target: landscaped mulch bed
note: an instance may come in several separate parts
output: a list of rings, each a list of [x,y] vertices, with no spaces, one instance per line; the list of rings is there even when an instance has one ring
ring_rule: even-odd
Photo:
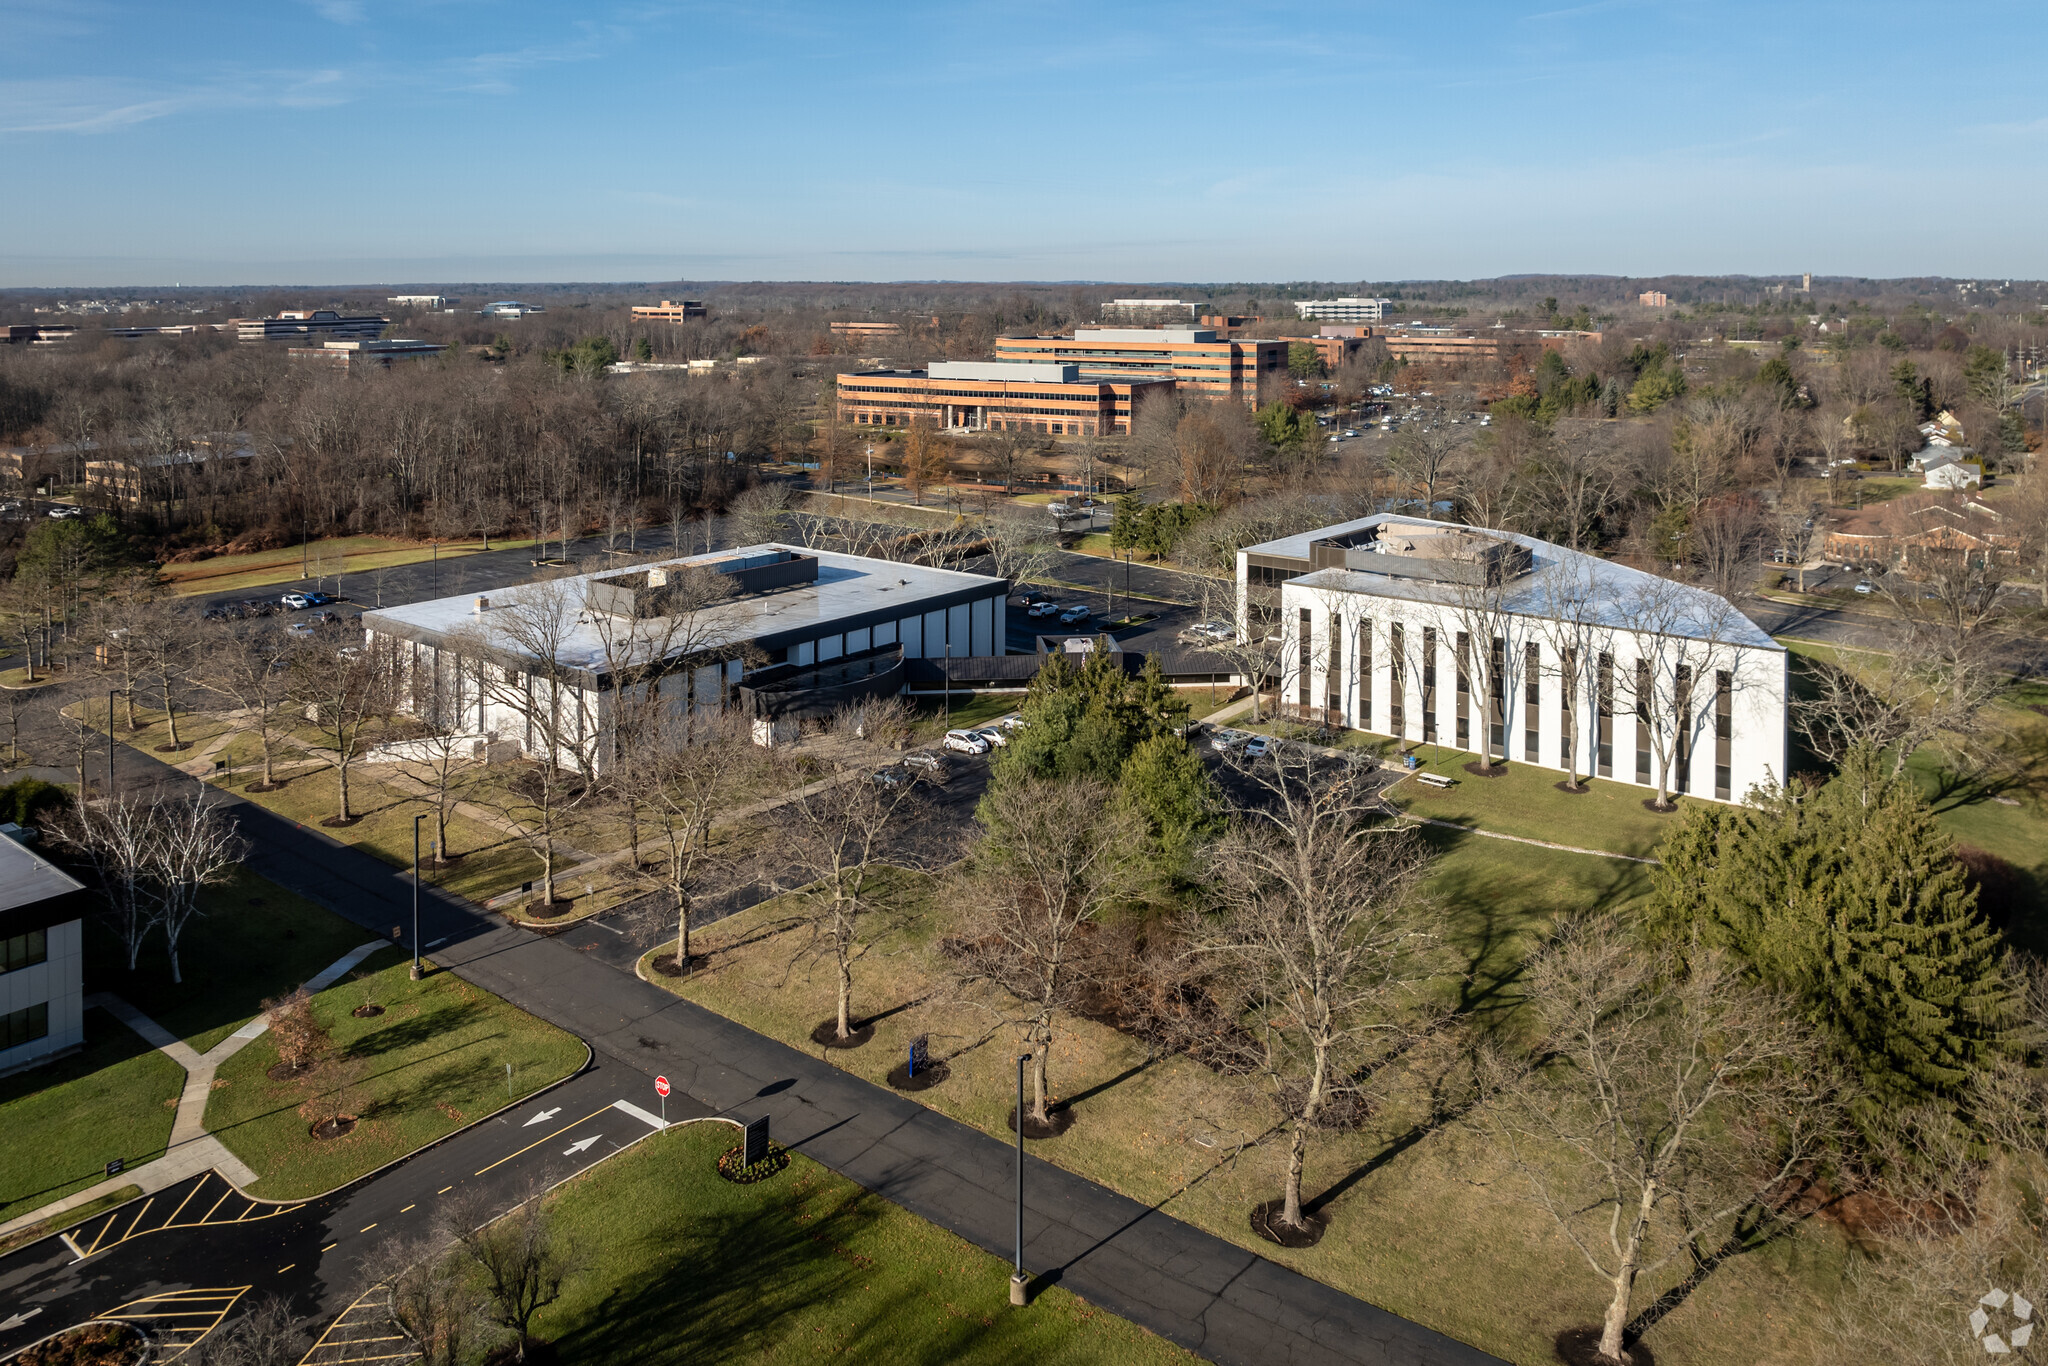
[[[813,1042],[825,1048],[848,1050],[862,1047],[873,1039],[876,1027],[871,1023],[862,1024],[852,1029],[845,1039],[838,1038],[838,1021],[834,1018],[822,1021],[812,1030],[811,1037]]]
[[[1654,1356],[1648,1346],[1639,1342],[1625,1342],[1625,1356],[1620,1362],[1599,1352],[1598,1344],[1603,1330],[1597,1326],[1569,1328],[1559,1333],[1554,1343],[1557,1359],[1569,1366],[1655,1366]]]
[[[1327,1218],[1304,1209],[1302,1215],[1304,1227],[1296,1228],[1283,1223],[1279,1217],[1285,1205],[1284,1198],[1261,1203],[1251,1211],[1249,1223],[1253,1232],[1263,1239],[1281,1246],[1296,1249],[1312,1247],[1321,1240],[1328,1227]]]
[[[1035,1140],[1055,1138],[1064,1134],[1072,1128],[1077,1118],[1076,1112],[1066,1105],[1053,1105],[1048,1107],[1048,1116],[1046,1121],[1041,1122],[1027,1110],[1024,1119],[1023,1133],[1026,1138]],[[1013,1105],[1006,1115],[1005,1128],[1013,1136],[1017,1130],[1017,1110]]]

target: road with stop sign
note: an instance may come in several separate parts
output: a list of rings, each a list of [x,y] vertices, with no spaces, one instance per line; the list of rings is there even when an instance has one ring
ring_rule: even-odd
[[[308,1202],[275,1204],[247,1198],[212,1172],[98,1214],[0,1260],[0,1357],[88,1318],[120,1318],[152,1333],[166,1358],[197,1342],[230,1315],[269,1295],[286,1299],[299,1317],[322,1331],[307,1363],[367,1360],[350,1326],[373,1327],[356,1301],[390,1270],[391,1245],[434,1232],[450,1201],[483,1187],[492,1209],[503,1209],[632,1145],[673,1123],[707,1117],[708,1110],[628,1065],[599,1056],[585,1072],[343,1191]]]

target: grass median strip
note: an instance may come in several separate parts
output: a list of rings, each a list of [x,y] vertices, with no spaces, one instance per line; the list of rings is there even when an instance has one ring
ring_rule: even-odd
[[[297,1079],[275,1080],[268,1073],[280,1061],[272,1035],[262,1036],[223,1065],[206,1116],[208,1128],[260,1176],[252,1193],[273,1200],[316,1195],[401,1157],[574,1072],[586,1057],[582,1042],[449,973],[438,972],[417,983],[408,980],[408,958],[390,949],[365,962],[369,976],[331,987],[314,998],[314,1015],[330,1032],[334,1048],[312,1071]],[[334,1138],[315,1138],[313,1126],[336,1115],[355,1120]],[[379,1013],[363,1018],[353,1012],[373,1008]]]
[[[797,1154],[786,1171],[768,1181],[739,1186],[716,1175],[715,1159],[735,1138],[727,1125],[707,1124],[672,1128],[577,1178],[551,1197],[565,1243],[586,1251],[585,1267],[535,1325],[569,1363],[704,1361],[740,1364],[833,1358],[854,1361],[1146,1366],[1197,1362],[1193,1355],[1054,1286],[1041,1292],[1027,1311],[1008,1306],[1008,1265]]]

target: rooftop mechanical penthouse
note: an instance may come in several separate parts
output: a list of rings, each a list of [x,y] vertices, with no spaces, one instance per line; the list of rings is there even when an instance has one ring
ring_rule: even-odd
[[[1784,649],[1719,595],[1530,537],[1384,514],[1248,547],[1237,556],[1240,611],[1258,630],[1277,634],[1282,708],[1302,719],[1394,737],[1407,745],[1435,744],[1532,765],[1728,802],[1786,775],[1787,658]]]
[[[784,693],[790,665],[800,669],[884,652],[897,660],[1000,655],[1005,637],[1006,579],[771,543],[726,552],[523,584],[481,596],[452,597],[363,613],[366,654],[392,664],[404,707],[438,727],[578,771],[603,771],[615,753],[622,708],[675,718],[740,704],[754,672],[770,672]],[[819,678],[813,687],[837,686],[845,681]]]

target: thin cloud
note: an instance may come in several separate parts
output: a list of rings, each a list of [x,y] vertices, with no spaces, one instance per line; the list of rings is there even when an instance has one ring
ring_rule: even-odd
[[[1522,16],[1521,22],[1530,23],[1573,18],[1633,6],[1638,0],[1593,0],[1589,3]]]
[[[59,133],[84,134],[108,133],[188,112],[236,108],[323,108],[343,104],[354,98],[346,73],[331,69],[307,72],[255,72],[226,75],[201,83],[179,86],[153,86],[95,78],[0,82],[0,134],[24,135]]]

